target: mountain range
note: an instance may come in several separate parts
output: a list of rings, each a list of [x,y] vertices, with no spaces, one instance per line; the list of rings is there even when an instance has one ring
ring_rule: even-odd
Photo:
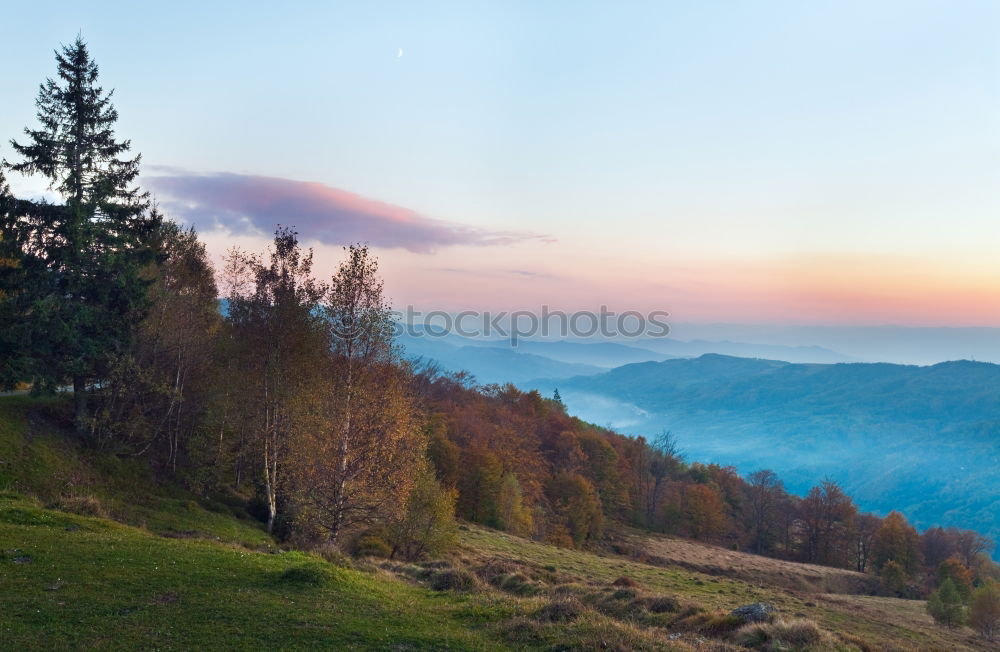
[[[648,436],[670,429],[690,460],[733,465],[743,474],[767,467],[779,473],[790,491],[801,494],[827,477],[839,481],[863,509],[883,513],[896,507],[922,529],[936,524],[974,528],[1000,541],[1000,365],[964,360],[925,365],[851,362],[852,358],[821,346],[741,343],[732,341],[649,339],[629,342],[522,340],[513,348],[507,340],[472,339],[450,334],[403,334],[399,339],[406,356],[437,361],[444,369],[470,371],[481,384],[511,382],[524,389],[537,389],[550,396],[557,388],[572,415],[623,432]],[[803,361],[773,360],[766,352]]]
[[[802,364],[710,354],[694,358],[632,364],[584,377],[529,381],[522,385],[548,392],[558,388],[570,411],[584,419],[647,435],[670,429],[690,459],[736,466],[743,473],[769,467],[781,476],[790,490],[800,494],[826,477],[839,481],[864,509],[883,513],[896,507],[921,528],[938,524],[972,527],[998,540],[1000,529],[1000,365],[958,360],[926,366],[879,363]]]

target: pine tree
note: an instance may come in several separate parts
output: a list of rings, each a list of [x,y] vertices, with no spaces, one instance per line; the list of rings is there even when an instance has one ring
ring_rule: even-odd
[[[80,37],[56,53],[57,77],[42,84],[37,99],[39,129],[25,129],[26,143],[10,142],[22,161],[3,165],[23,175],[42,175],[63,202],[57,203],[17,201],[13,210],[1,215],[0,230],[6,247],[14,247],[23,254],[26,277],[23,289],[3,313],[2,329],[8,332],[8,369],[16,369],[22,378],[5,377],[6,385],[16,380],[31,380],[36,390],[50,391],[72,379],[75,397],[77,430],[82,433],[89,429],[87,394],[91,385],[105,376],[113,359],[125,349],[132,330],[145,309],[147,284],[139,272],[156,257],[149,243],[159,224],[158,215],[149,211],[148,196],[133,185],[139,173],[140,157],[127,158],[131,141],[116,139],[113,127],[118,117],[109,93],[97,85],[98,68]]]
[[[4,231],[0,230],[0,312],[5,305],[4,300],[17,292],[23,285],[19,278],[22,269],[21,260],[23,256],[21,252],[15,245],[15,241],[9,237],[4,238]],[[11,194],[1,166],[0,169],[0,226],[12,217],[16,210],[16,201]],[[0,334],[0,346],[2,346],[2,334]],[[4,371],[0,368],[0,380]]]

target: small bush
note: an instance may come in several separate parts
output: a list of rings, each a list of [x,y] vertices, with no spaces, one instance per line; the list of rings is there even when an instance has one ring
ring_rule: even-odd
[[[75,495],[62,497],[52,505],[55,509],[80,515],[104,518],[109,518],[109,513],[101,501],[93,495]]]
[[[610,597],[615,600],[628,600],[636,598],[637,593],[634,589],[626,588],[620,588],[612,593]]]
[[[501,578],[499,584],[499,588],[509,593],[520,596],[529,596],[538,595],[545,592],[544,588],[540,583],[533,581],[521,573],[517,573]]]
[[[657,596],[640,598],[637,600],[641,602],[643,607],[650,612],[658,614],[663,613],[673,613],[679,611],[680,607],[679,603],[675,598],[667,596]]]
[[[307,586],[318,587],[324,585],[327,579],[326,574],[323,570],[314,566],[298,566],[287,569],[279,576],[279,580],[284,583],[300,586]]]
[[[335,546],[327,544],[316,549],[316,553],[329,563],[339,568],[352,569],[354,565],[350,558]]]
[[[816,623],[810,620],[800,619],[784,623],[780,623],[776,628],[778,632],[778,637],[782,642],[794,647],[801,648],[819,643],[822,638],[822,632]]]
[[[369,557],[386,558],[390,556],[392,550],[388,543],[383,539],[375,534],[368,533],[361,536],[354,542],[353,553],[355,557]]]
[[[434,572],[430,577],[430,585],[434,590],[443,591],[447,590],[454,591],[467,591],[477,588],[477,582],[475,576],[465,570],[457,569],[446,569]]]
[[[584,610],[583,606],[574,596],[553,601],[545,605],[537,611],[535,615],[537,619],[546,622],[569,622],[575,620],[580,617]]]
[[[513,561],[501,558],[492,558],[474,570],[476,574],[486,582],[494,586],[499,586],[507,576],[515,574],[520,570],[521,566]]]
[[[681,631],[688,631],[710,636],[721,636],[735,631],[746,625],[746,620],[734,614],[722,612],[709,612],[699,609],[695,610],[689,607],[682,612],[673,622],[672,626]]]
[[[794,649],[808,649],[824,641],[827,637],[814,621],[801,619],[790,621],[776,621],[769,623],[757,623],[746,625],[735,632],[733,638],[739,644],[747,647],[770,651]]]
[[[639,586],[637,582],[626,576],[621,576],[614,580],[612,583],[613,586],[620,587],[635,588]]]
[[[928,613],[933,617],[935,621],[950,628],[963,624],[965,619],[965,614],[960,595],[951,578],[946,578],[942,583],[939,589],[929,596],[926,606]]]
[[[726,613],[713,613],[711,614],[704,614],[703,621],[698,628],[698,632],[711,636],[718,636],[730,633],[742,627],[746,622],[738,616]]]

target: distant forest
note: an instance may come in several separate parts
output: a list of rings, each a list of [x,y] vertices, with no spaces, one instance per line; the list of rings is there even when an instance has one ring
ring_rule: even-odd
[[[38,123],[12,142],[14,160],[0,169],[0,374],[4,386],[42,393],[66,392],[76,434],[94,447],[146,460],[156,472],[206,495],[224,493],[243,498],[272,535],[303,548],[332,546],[358,554],[411,558],[437,554],[453,543],[457,517],[564,547],[609,547],[627,553],[616,534],[630,527],[676,535],[753,553],[877,574],[887,595],[923,597],[947,582],[966,594],[1000,573],[988,555],[993,543],[971,530],[931,528],[919,534],[898,511],[883,517],[862,513],[836,483],[824,480],[802,497],[788,494],[777,475],[764,469],[741,478],[733,468],[686,461],[667,432],[651,441],[591,425],[568,415],[560,399],[506,385],[478,385],[468,374],[444,373],[430,364],[405,360],[393,340],[393,324],[373,253],[363,244],[347,246],[337,272],[329,280],[314,277],[313,258],[292,227],[277,225],[272,246],[265,252],[229,251],[223,269],[215,270],[195,230],[170,221],[137,184],[141,159],[113,130],[118,117],[85,45],[80,39],[57,52],[57,76],[42,84],[37,100]],[[12,196],[3,171],[45,178],[59,201],[33,201]]]

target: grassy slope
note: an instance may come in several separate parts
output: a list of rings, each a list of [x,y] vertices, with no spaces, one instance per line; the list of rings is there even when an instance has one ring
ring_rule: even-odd
[[[608,583],[621,576],[629,577],[651,592],[675,596],[711,609],[727,611],[744,604],[759,601],[774,604],[785,617],[808,618],[830,631],[851,633],[860,637],[878,650],[949,650],[988,649],[968,628],[952,631],[935,625],[924,609],[924,602],[880,597],[810,593],[728,577],[724,567],[712,574],[700,573],[669,565],[650,565],[611,555],[600,555],[584,551],[560,549],[511,536],[505,533],[472,527],[463,533],[463,547],[466,555],[484,557],[495,556],[520,559],[544,567],[551,567],[584,581]],[[658,537],[650,535],[647,548],[656,548]]]
[[[475,631],[455,615],[465,602],[382,575],[339,568],[309,554],[278,551],[274,541],[239,508],[198,498],[172,485],[158,483],[143,464],[84,449],[65,436],[58,424],[63,406],[59,400],[39,400],[21,396],[0,398],[0,597],[0,647],[36,649],[157,647],[187,649],[231,647],[257,649],[335,647],[422,649],[492,649],[500,646],[487,634]],[[282,579],[285,570],[305,567],[320,586]],[[60,506],[108,513],[115,521],[59,511]]]
[[[481,528],[465,528],[453,562],[470,568],[499,559],[512,559],[558,577],[542,595],[524,596],[493,589],[464,593],[431,591],[399,569],[358,571],[340,568],[309,554],[277,551],[273,541],[237,506],[201,500],[175,487],[157,483],[143,465],[80,449],[56,425],[60,403],[5,396],[0,403],[0,647],[36,649],[156,647],[162,649],[233,648],[488,649],[514,647],[585,649],[598,642],[623,648],[690,649],[657,625],[643,629],[592,610],[574,623],[540,623],[534,614],[552,599],[558,583],[575,583],[585,591],[610,591],[609,583],[619,576],[631,577],[647,592],[675,597],[683,603],[724,610],[759,599],[774,603],[786,616],[807,616],[829,630],[856,633],[880,649],[978,649],[969,631],[951,632],[931,625],[919,602],[811,594],[673,566],[644,564],[621,557],[558,549]],[[51,507],[88,508],[80,497],[97,498],[98,506],[116,520],[74,514]],[[291,569],[305,569],[303,581],[283,575]],[[697,636],[685,634],[687,643],[701,650]]]
[[[274,544],[260,525],[235,503],[228,505],[220,501],[200,498],[169,484],[158,483],[146,464],[139,460],[123,459],[84,448],[67,436],[59,422],[68,419],[64,402],[59,399],[34,399],[24,396],[0,397],[0,490],[38,497],[44,505],[69,507],[74,510],[89,509],[96,515],[105,515],[121,522],[146,528],[155,533],[169,535],[197,536],[246,545],[266,547]]]
[[[103,520],[42,509],[30,501],[5,495],[0,500],[0,593],[5,597],[0,622],[0,638],[7,649],[113,648],[217,649],[221,647],[252,649],[339,647],[422,649],[492,649],[500,646],[456,618],[461,603],[430,591],[373,574],[341,569],[303,553],[266,554],[208,541],[162,538],[140,529]],[[320,579],[321,585],[285,579],[282,574],[293,568],[310,569],[307,579]]]

